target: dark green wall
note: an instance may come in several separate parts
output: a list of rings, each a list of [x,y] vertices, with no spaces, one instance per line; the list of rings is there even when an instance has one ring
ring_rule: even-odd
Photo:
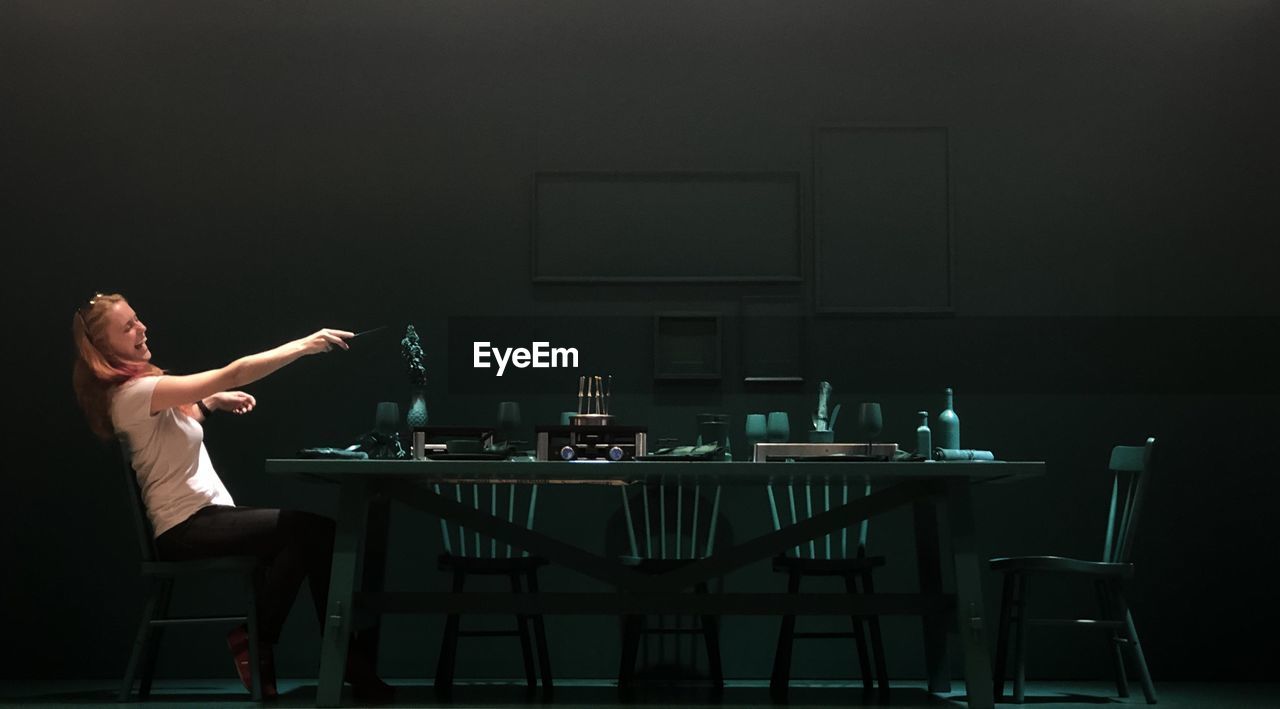
[[[124,291],[147,322],[158,364],[181,372],[210,367],[325,325],[359,328],[415,322],[425,335],[434,422],[486,421],[503,393],[450,381],[449,324],[495,315],[533,316],[555,342],[590,348],[592,366],[619,377],[619,408],[660,435],[691,436],[693,413],[710,409],[734,414],[786,408],[800,429],[816,378],[832,380],[839,402],[883,401],[887,440],[909,441],[912,411],[940,409],[940,388],[956,386],[966,442],[1015,458],[1048,460],[1046,479],[977,492],[981,543],[991,553],[1098,553],[1107,488],[1100,474],[1110,445],[1156,435],[1170,452],[1142,527],[1133,603],[1156,678],[1269,678],[1261,659],[1278,620],[1266,572],[1274,564],[1276,479],[1270,449],[1277,423],[1276,187],[1280,10],[1270,2],[957,3],[239,2],[209,3],[9,2],[0,6],[0,137],[10,389],[3,583],[6,630],[24,646],[5,676],[89,677],[119,674],[140,608],[140,586],[114,453],[93,443],[70,398],[67,326],[75,306],[96,288]],[[529,266],[530,196],[535,171],[794,171],[801,175],[804,284],[533,285]],[[954,248],[953,318],[866,318],[812,315],[813,128],[830,123],[929,124],[948,128]],[[212,457],[240,503],[332,510],[330,490],[263,476],[261,460],[307,445],[345,442],[369,427],[375,402],[408,398],[392,336],[347,354],[309,359],[251,388],[261,406],[247,420],[215,420],[206,428]],[[799,295],[804,303],[808,383],[803,388],[745,388],[734,319],[743,295]],[[723,384],[653,384],[650,315],[665,310],[715,310],[727,317]],[[550,627],[558,675],[610,677],[617,667],[611,620],[556,617]],[[1030,670],[1035,677],[1106,676],[1100,639],[1050,631],[1036,642]],[[390,583],[444,583],[431,568],[440,541],[429,520],[397,513]],[[409,618],[387,633],[384,668],[390,676],[426,676],[434,666],[439,621]],[[727,674],[765,677],[772,653],[773,623],[736,617],[725,623]],[[575,490],[548,501],[540,520],[554,533],[600,535],[613,501]],[[880,589],[910,588],[914,578],[909,519],[893,514],[874,524],[873,545],[891,558]],[[226,662],[217,632],[194,631],[164,656],[162,673],[223,676]],[[278,663],[284,676],[315,671],[315,631],[300,612],[292,616]],[[887,639],[894,676],[922,675],[918,625],[893,619]],[[461,676],[517,675],[519,655],[507,645],[464,651]],[[570,404],[568,386],[521,389],[527,419],[543,423]],[[763,500],[742,492],[729,512],[737,535],[766,525]],[[633,330],[555,330],[563,317],[635,317]],[[850,663],[812,647],[797,657],[817,675],[842,677]],[[728,579],[738,588],[777,586],[767,569],[750,569]],[[552,570],[543,586],[566,588],[584,581]],[[685,257],[716,258],[690,243]]]

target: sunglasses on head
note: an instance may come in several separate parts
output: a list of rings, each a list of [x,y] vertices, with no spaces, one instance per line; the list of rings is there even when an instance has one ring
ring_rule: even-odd
[[[77,314],[80,318],[83,325],[87,328],[87,322],[85,319],[85,312],[92,308],[100,298],[104,297],[106,294],[99,292],[95,292],[86,302],[77,308]]]

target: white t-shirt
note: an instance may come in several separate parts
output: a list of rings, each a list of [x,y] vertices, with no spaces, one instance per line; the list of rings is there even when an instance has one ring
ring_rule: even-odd
[[[203,428],[200,422],[173,407],[150,415],[152,395],[160,376],[149,376],[127,381],[112,393],[110,415],[117,434],[131,453],[131,461],[154,532],[157,537],[202,508],[211,505],[234,506],[234,501],[214,469],[203,442]]]

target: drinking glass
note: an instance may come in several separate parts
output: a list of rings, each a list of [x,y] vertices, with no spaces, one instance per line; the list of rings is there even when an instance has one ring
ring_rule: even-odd
[[[766,428],[767,438],[769,442],[787,442],[790,437],[790,431],[789,418],[787,412],[781,411],[775,411],[768,413],[766,421]]]
[[[874,402],[867,402],[860,405],[858,420],[859,429],[867,438],[868,443],[873,442],[882,431],[883,425],[883,418],[881,404]]]
[[[519,403],[514,401],[504,401],[499,403],[498,414],[498,420],[499,428],[503,435],[503,440],[509,440],[512,434],[521,422],[521,416]]]
[[[754,453],[754,444],[767,440],[767,433],[766,418],[765,414],[748,414],[746,418],[745,433],[748,446]]]

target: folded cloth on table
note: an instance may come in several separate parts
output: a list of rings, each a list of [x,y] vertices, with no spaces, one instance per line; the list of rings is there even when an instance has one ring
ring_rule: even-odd
[[[319,448],[309,448],[298,450],[298,457],[306,459],[335,459],[364,460],[370,457],[365,451],[357,451],[342,449],[321,447]]]
[[[701,460],[723,460],[725,451],[721,445],[713,443],[694,446],[681,446],[660,448],[650,454],[636,457],[637,460],[686,460],[690,461]]]
[[[961,461],[965,460],[986,461],[994,461],[995,459],[993,452],[984,450],[934,448],[933,455],[935,460],[950,461]]]

